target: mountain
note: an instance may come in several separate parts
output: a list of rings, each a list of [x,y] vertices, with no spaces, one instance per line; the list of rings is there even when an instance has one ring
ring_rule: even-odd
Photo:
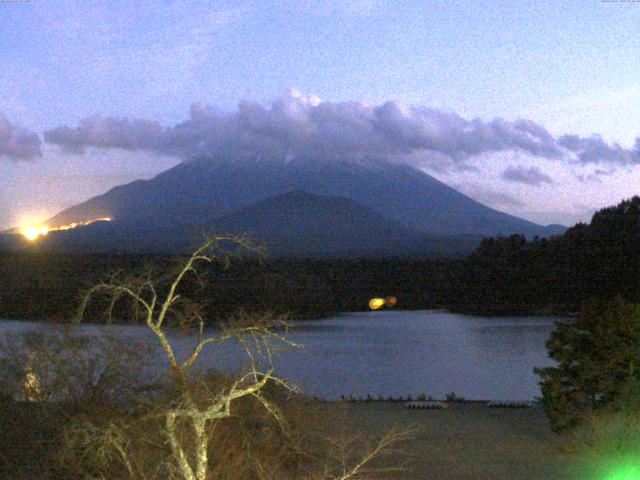
[[[170,252],[190,250],[204,233],[221,232],[240,235],[247,234],[257,242],[266,246],[268,254],[274,256],[409,256],[458,255],[469,254],[480,244],[481,238],[468,236],[442,237],[423,233],[409,228],[349,199],[314,195],[299,191],[293,191],[267,199],[202,224],[188,224],[153,227],[141,226],[135,223],[111,222],[100,222],[70,230],[53,231],[38,241],[36,246],[40,251],[76,252]]]
[[[426,234],[406,227],[401,224],[351,200],[339,197],[319,196],[300,191],[294,191],[274,197],[244,208],[225,216],[214,223],[219,231],[235,233],[251,232],[258,240],[265,241],[270,252],[281,255],[393,255],[458,254],[471,253],[480,243],[480,237],[444,237]]]
[[[253,161],[219,158],[200,158],[177,165],[150,180],[141,180],[114,188],[108,192],[64,211],[49,220],[48,224],[53,227],[103,217],[112,217],[120,224],[135,224],[139,228],[154,228],[192,224],[208,224],[235,211],[291,191],[301,191],[321,196],[340,197],[354,201],[379,213],[411,230],[438,235],[473,235],[488,236],[521,233],[528,237],[547,236],[561,232],[552,226],[544,227],[490,208],[473,200],[416,168],[406,165],[373,160],[356,162],[327,161],[323,162],[305,159],[287,161],[257,160]]]
[[[566,226],[558,224],[550,224],[545,227],[544,226],[546,234],[540,236],[544,237],[548,237],[561,235],[565,233],[568,229]]]

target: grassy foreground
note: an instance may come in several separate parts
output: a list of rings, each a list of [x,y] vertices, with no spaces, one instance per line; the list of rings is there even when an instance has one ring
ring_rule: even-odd
[[[412,468],[404,472],[390,474],[384,478],[434,480],[502,480],[506,479],[533,480],[574,480],[583,476],[576,476],[576,454],[567,453],[561,438],[550,431],[540,406],[527,409],[494,409],[482,404],[454,404],[443,410],[407,410],[402,403],[377,402],[357,404],[334,402],[315,404],[312,408],[319,410],[314,413],[327,420],[323,427],[333,434],[338,432],[363,438],[372,438],[382,435],[392,427],[417,430],[411,441],[403,443],[398,449],[403,453],[385,460],[396,465],[406,460]],[[0,478],[15,479],[42,479],[59,478],[41,474],[59,447],[54,419],[24,404],[11,407],[14,414],[5,417],[2,427],[3,447],[0,456]]]
[[[342,427],[367,436],[377,435],[394,426],[401,428],[414,428],[419,431],[411,442],[403,444],[402,448],[407,454],[413,469],[399,475],[395,478],[429,480],[530,480],[575,480],[576,454],[566,453],[562,439],[550,430],[541,407],[535,406],[529,409],[494,409],[482,404],[455,404],[444,410],[408,410],[400,403],[373,402],[357,404],[329,404],[318,408],[341,409],[340,419],[347,422]]]

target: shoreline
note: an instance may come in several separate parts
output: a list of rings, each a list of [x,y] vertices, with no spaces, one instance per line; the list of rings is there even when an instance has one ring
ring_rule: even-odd
[[[481,317],[494,319],[520,317],[526,318],[531,317],[548,317],[571,318],[576,318],[579,312],[573,311],[563,311],[553,312],[535,311],[519,312],[515,311],[507,313],[491,313],[484,311],[441,308],[403,308],[379,310],[377,312],[438,312],[469,316],[472,317]],[[287,320],[303,323],[313,321],[323,320],[345,315],[358,314],[365,314],[374,312],[374,310],[347,310],[324,315],[312,316],[290,316]],[[0,317],[0,321],[37,323],[59,325],[71,325],[71,322],[63,322],[56,319],[38,318],[28,318],[30,317],[16,318]],[[111,325],[130,326],[140,325],[139,323],[127,322],[112,322]],[[101,326],[106,325],[106,323],[102,323],[83,321],[81,324]],[[205,326],[207,327],[215,327],[216,325],[212,323]],[[288,317],[285,313],[284,317]]]
[[[491,408],[475,402],[459,402],[449,408],[416,410],[406,408],[404,404],[382,402],[348,403],[336,403],[322,404],[316,408],[326,409],[328,416],[337,412],[340,426],[353,435],[362,435],[366,438],[375,438],[392,428],[411,429],[417,432],[414,439],[398,448],[412,460],[413,468],[405,474],[392,478],[412,480],[488,480],[509,479],[530,480],[573,480],[584,477],[575,473],[580,459],[576,453],[569,453],[564,439],[550,430],[541,405],[535,404],[530,408],[515,409],[505,408]]]

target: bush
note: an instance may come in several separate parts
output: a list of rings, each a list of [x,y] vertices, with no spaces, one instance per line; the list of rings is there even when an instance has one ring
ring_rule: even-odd
[[[113,332],[102,332],[98,335],[84,334],[64,326],[43,325],[37,329],[19,334],[7,334],[0,345],[0,395],[19,401],[59,402],[76,405],[89,403],[110,404],[123,404],[132,401],[135,386],[149,384],[153,375],[144,368],[146,358],[151,349],[148,343],[131,339],[126,342]]]
[[[639,400],[636,381],[631,381],[633,385],[626,389],[618,395],[616,400],[610,404],[583,415],[580,422],[567,436],[569,449],[578,455],[578,471],[575,478],[593,479],[640,478],[640,463],[637,458],[640,453],[640,419]]]

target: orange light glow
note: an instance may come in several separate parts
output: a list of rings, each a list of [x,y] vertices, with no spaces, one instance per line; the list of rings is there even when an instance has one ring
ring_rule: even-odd
[[[21,228],[20,232],[26,239],[33,242],[33,241],[37,240],[40,236],[44,236],[48,234],[49,230],[46,226],[28,226]]]
[[[28,241],[33,242],[37,241],[40,237],[45,236],[52,231],[62,231],[92,224],[101,221],[110,221],[113,219],[109,217],[105,217],[87,221],[71,223],[71,224],[55,227],[49,227],[45,225],[27,225],[20,227],[19,231]]]
[[[398,299],[394,296],[390,296],[385,298],[385,305],[388,307],[392,307],[396,305]]]
[[[385,305],[385,299],[381,298],[374,298],[370,299],[369,304],[370,309],[375,310],[379,309]]]
[[[379,298],[377,297],[370,299],[368,304],[369,308],[373,310],[377,310],[385,306],[389,308],[395,306],[397,302],[397,297],[393,296],[389,296],[385,298]]]

